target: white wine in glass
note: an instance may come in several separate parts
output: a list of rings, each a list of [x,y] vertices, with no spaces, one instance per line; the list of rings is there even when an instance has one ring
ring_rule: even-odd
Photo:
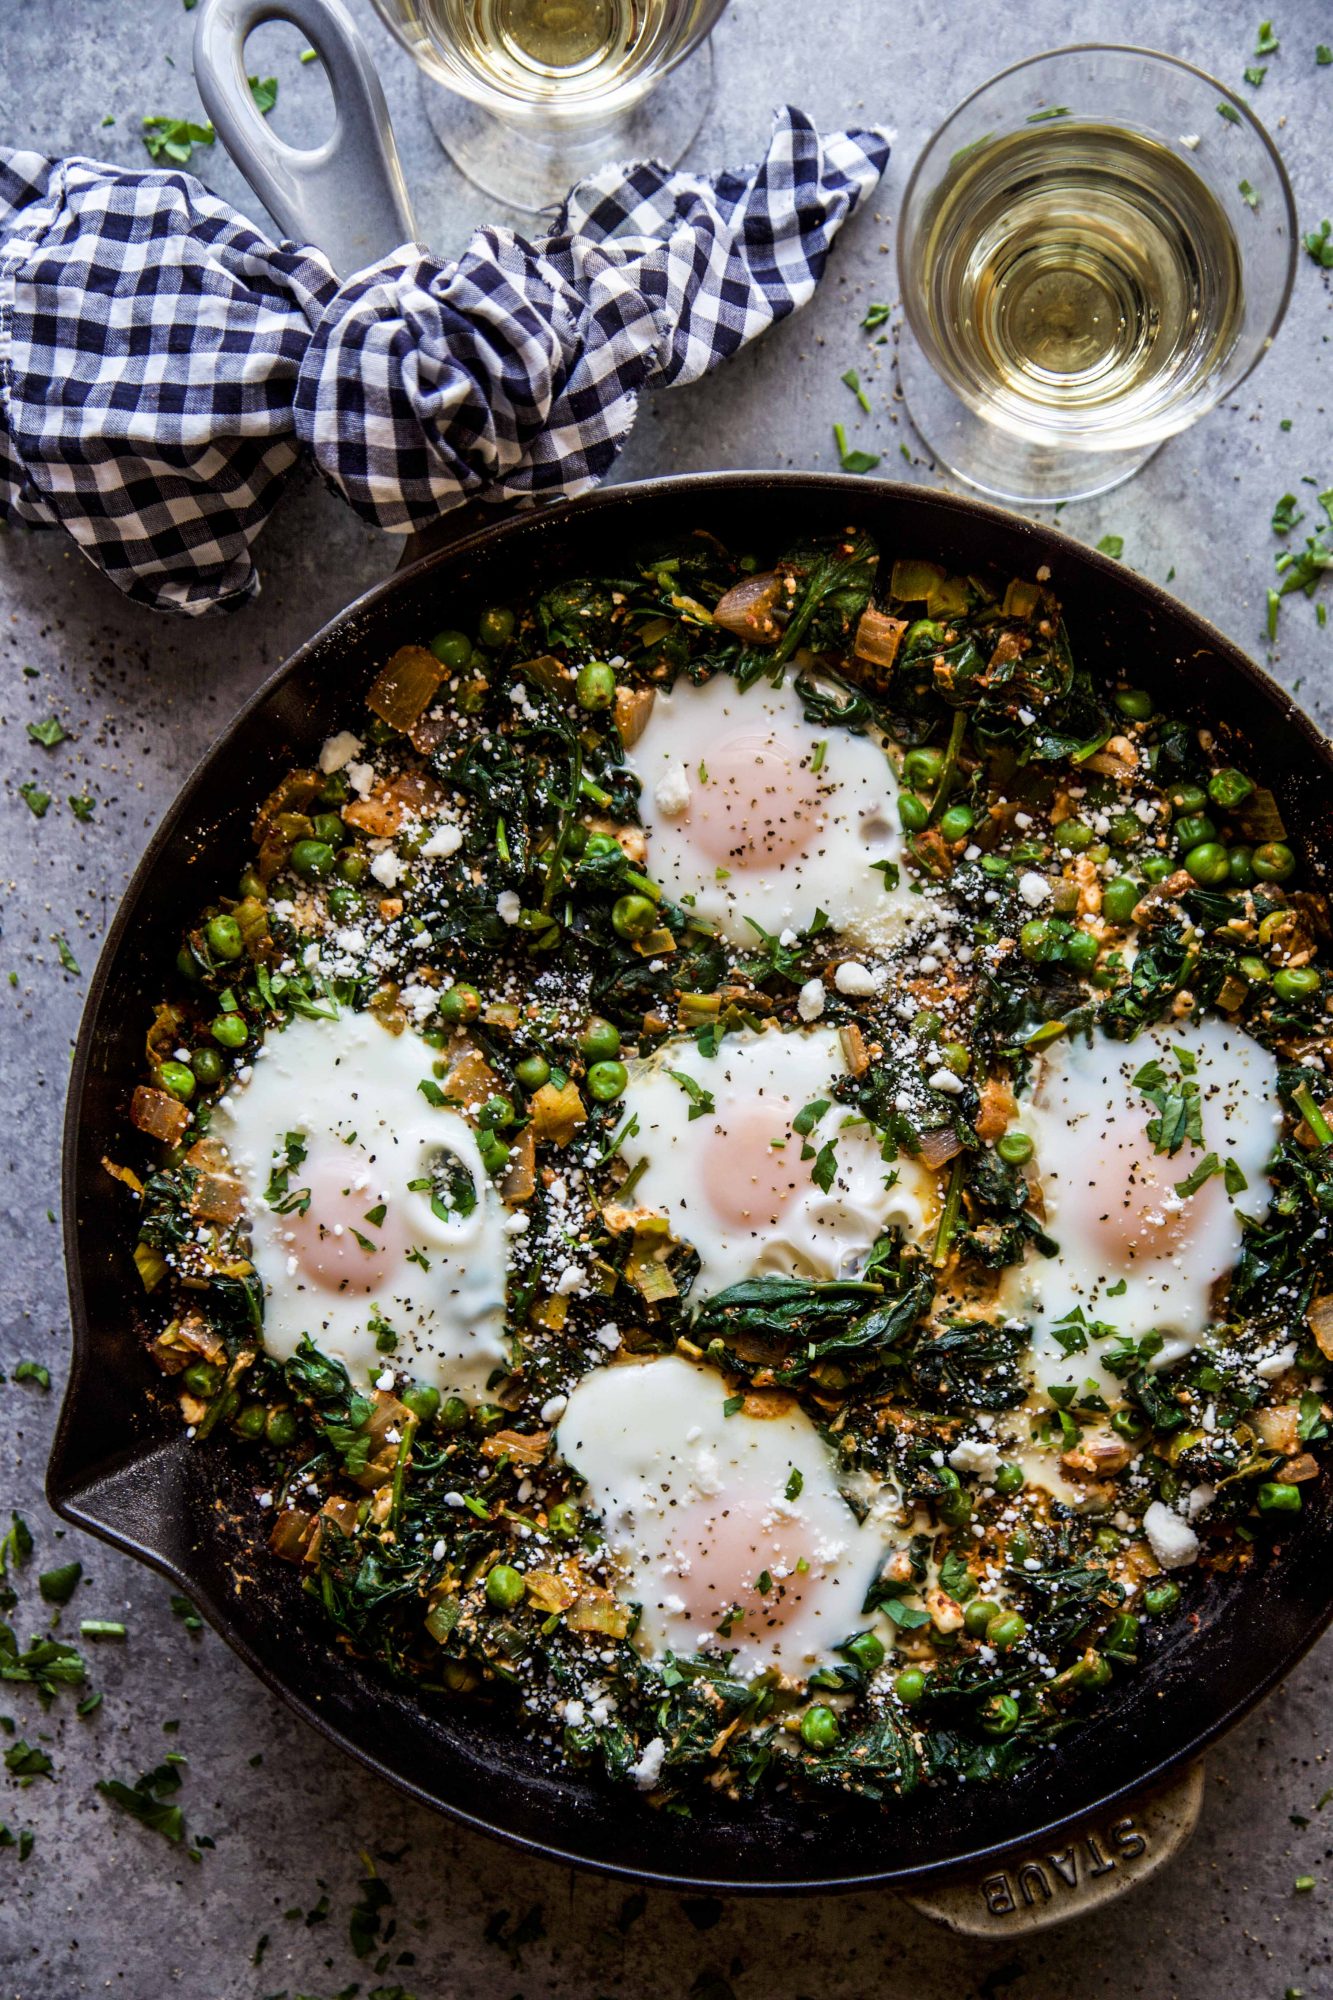
[[[674,164],[699,128],[711,94],[711,65],[706,48],[690,63],[724,9],[727,0],[373,0],[379,13],[425,72],[428,115],[441,143],[471,180],[517,207],[538,210],[560,199],[574,180],[614,158],[643,154]]]

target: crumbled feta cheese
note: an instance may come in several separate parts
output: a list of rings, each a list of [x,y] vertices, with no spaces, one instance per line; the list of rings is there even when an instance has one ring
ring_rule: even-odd
[[[556,1284],[555,1291],[557,1296],[568,1296],[580,1290],[585,1283],[586,1273],[578,1265],[570,1264],[564,1267]]]
[[[1163,1569],[1187,1566],[1198,1558],[1200,1543],[1194,1531],[1177,1513],[1160,1501],[1153,1501],[1144,1514],[1143,1526],[1153,1554]]]
[[[1270,1381],[1275,1379],[1294,1365],[1297,1351],[1294,1343],[1289,1343],[1270,1355],[1265,1356],[1256,1363],[1254,1372],[1261,1380]]]
[[[1035,909],[1048,900],[1051,894],[1050,885],[1046,878],[1034,871],[1027,871],[1019,879],[1017,887],[1019,896],[1024,903]]]
[[[992,1440],[972,1439],[962,1439],[949,1454],[948,1463],[953,1470],[960,1473],[971,1473],[987,1481],[994,1479],[1001,1461],[999,1447]]]
[[[611,1323],[607,1323],[597,1330],[595,1337],[598,1342],[609,1351],[615,1351],[621,1344],[621,1336],[617,1327]]]
[[[637,1787],[642,1790],[651,1790],[659,1780],[666,1752],[666,1745],[663,1738],[655,1737],[646,1747],[641,1757],[629,1770]]]
[[[382,1391],[391,1391],[395,1385],[395,1373],[386,1367],[376,1379],[375,1384],[376,1388]]]
[[[654,801],[659,811],[667,818],[678,818],[688,812],[692,800],[687,769],[682,762],[671,766],[658,781],[654,790]]]
[[[521,903],[518,894],[512,890],[503,890],[497,896],[495,908],[504,923],[510,926],[517,925],[521,911]]]
[[[927,1080],[929,1088],[951,1095],[961,1094],[965,1087],[962,1079],[948,1069],[941,1067],[931,1074]]]
[[[555,1424],[564,1413],[568,1405],[568,1397],[562,1393],[558,1393],[550,1398],[542,1407],[540,1414],[542,1422],[549,1425]]]
[[[318,761],[321,774],[330,775],[341,770],[355,758],[363,747],[361,740],[350,731],[344,730],[329,737],[322,746]]]
[[[451,822],[442,822],[431,834],[420,850],[421,855],[426,859],[449,858],[463,846],[463,835],[461,829]]]
[[[368,762],[351,762],[346,767],[348,780],[353,790],[362,798],[366,797],[373,787],[375,776],[373,765]]]
[[[1187,1497],[1187,1512],[1190,1523],[1199,1518],[1209,1510],[1216,1498],[1217,1489],[1213,1484],[1201,1483],[1192,1488]]]
[[[806,982],[801,988],[797,998],[797,1012],[800,1019],[806,1022],[813,1022],[823,1014],[825,1006],[825,992],[822,980],[816,977]]]
[[[370,862],[370,873],[383,887],[389,890],[395,888],[402,874],[403,866],[401,859],[393,849],[385,849]]]
[[[868,997],[878,992],[882,980],[860,961],[848,960],[839,965],[835,973],[835,984],[839,992],[852,997]]]

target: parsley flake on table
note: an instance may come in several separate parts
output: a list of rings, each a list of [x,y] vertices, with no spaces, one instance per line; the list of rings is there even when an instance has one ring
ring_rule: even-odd
[[[41,1573],[38,1579],[39,1592],[44,1600],[53,1605],[62,1606],[68,1603],[83,1575],[82,1563],[74,1560]]]
[[[35,817],[39,819],[45,816],[51,802],[51,795],[43,790],[33,781],[18,786],[19,793]]]
[[[1311,230],[1302,239],[1303,246],[1311,258],[1324,269],[1333,269],[1333,225],[1328,218],[1324,218],[1317,231]]]
[[[141,1775],[132,1785],[118,1779],[98,1780],[95,1790],[146,1827],[161,1834],[174,1844],[182,1844],[186,1831],[183,1810],[173,1797],[181,1786],[180,1766],[186,1760],[177,1753],[169,1753],[163,1763]],[[199,1859],[197,1850],[191,1850],[192,1858]]]
[[[29,738],[43,747],[52,748],[67,739],[67,732],[57,718],[52,717],[40,722],[30,722],[27,726],[27,733]]]
[[[1325,44],[1317,44],[1315,51],[1315,61],[1317,66],[1327,66],[1333,63],[1333,48]]]
[[[1230,123],[1240,124],[1240,115],[1234,106],[1227,102],[1223,101],[1218,103],[1216,108],[1219,115]]]
[[[1256,39],[1255,57],[1275,54],[1280,49],[1280,42],[1273,30],[1272,21],[1265,20],[1260,23]]]
[[[35,1832],[31,1829],[22,1829],[16,1836],[4,1822],[0,1822],[0,1848],[17,1847],[20,1862],[25,1861],[31,1854],[35,1840]]]
[[[43,1390],[50,1390],[50,1372],[44,1365],[30,1360],[22,1360],[14,1367],[13,1380],[17,1383],[34,1382]]]
[[[848,387],[855,396],[862,410],[867,414],[871,414],[871,404],[861,384],[858,372],[854,369],[847,369],[840,378],[844,385]]]
[[[7,1770],[16,1778],[20,1786],[25,1788],[39,1777],[52,1777],[54,1766],[50,1754],[38,1747],[30,1745],[20,1737],[5,1751],[3,1760]]]
[[[184,118],[175,118],[165,115],[144,116],[142,123],[144,144],[153,160],[166,159],[177,164],[188,164],[195,146],[211,146],[215,140],[215,132],[211,123],[199,124]]]
[[[1096,545],[1096,550],[1118,561],[1123,556],[1124,540],[1122,536],[1114,534],[1107,534]]]
[[[879,455],[848,447],[845,431],[842,423],[834,423],[833,432],[841,469],[845,472],[855,474],[867,473],[880,463]]]
[[[1252,66],[1246,68],[1243,73],[1245,81],[1253,87],[1258,87],[1262,85],[1266,74],[1266,67],[1256,67]]]
[[[68,804],[76,819],[86,823],[92,819],[96,803],[92,795],[86,792],[78,795],[69,795]]]
[[[261,114],[267,116],[276,103],[279,89],[278,79],[272,76],[264,78],[249,76],[247,80],[254,103]]]
[[[891,309],[888,303],[880,302],[871,302],[860,324],[864,330],[873,332],[883,328],[889,321]]]
[[[1258,193],[1247,179],[1242,179],[1238,184],[1238,191],[1248,207],[1253,211],[1257,211],[1260,205]]]
[[[53,934],[52,940],[56,945],[60,963],[65,971],[76,976],[80,975],[81,968],[68,941],[63,934]]]

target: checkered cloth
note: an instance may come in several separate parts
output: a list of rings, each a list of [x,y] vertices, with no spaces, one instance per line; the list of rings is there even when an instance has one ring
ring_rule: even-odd
[[[800,112],[780,112],[766,156],[754,171],[703,178],[647,164],[610,168],[573,189],[550,237],[532,243],[506,230],[481,229],[455,264],[408,244],[341,285],[317,250],[273,243],[186,172],[137,171],[0,149],[0,517],[34,526],[58,524],[131,599],[192,615],[241,602],[258,588],[251,546],[302,453],[363,517],[389,532],[409,533],[469,498],[542,500],[584,492],[606,475],[629,431],[645,385],[690,383],[811,297],[837,229],[884,172],[889,141],[878,129],[819,135]]]

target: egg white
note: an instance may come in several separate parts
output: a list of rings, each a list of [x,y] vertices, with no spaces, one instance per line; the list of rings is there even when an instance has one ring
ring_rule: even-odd
[[[641,814],[648,838],[648,867],[673,900],[683,902],[733,944],[755,944],[750,918],[770,934],[809,928],[821,908],[835,926],[857,941],[874,942],[899,930],[914,905],[906,885],[891,889],[873,864],[902,862],[896,780],[879,738],[806,721],[791,671],[776,688],[765,679],[744,690],[726,673],[699,686],[683,681],[656,698],[648,725],[626,760],[642,781]]]
[[[297,1019],[265,1039],[246,1081],[234,1083],[216,1107],[210,1133],[221,1141],[243,1186],[254,1264],[264,1292],[263,1337],[267,1350],[281,1360],[294,1354],[304,1337],[344,1365],[357,1383],[397,1369],[448,1394],[479,1400],[491,1371],[505,1360],[506,1210],[482,1164],[471,1128],[456,1110],[430,1105],[417,1086],[431,1075],[435,1052],[409,1029],[395,1037],[372,1014],[342,1011],[335,1020]],[[434,1212],[430,1192],[408,1184],[429,1179],[447,1159],[470,1178],[477,1202],[470,1214]],[[266,1199],[271,1173],[286,1164],[288,1135],[295,1135],[307,1156],[287,1172],[287,1214]],[[389,1354],[375,1344],[383,1321],[398,1338]],[[306,1189],[311,1198],[304,1216],[298,1206]]]
[[[675,1236],[694,1245],[701,1264],[694,1295],[701,1299],[745,1278],[771,1273],[820,1279],[855,1275],[876,1240],[891,1226],[918,1241],[939,1201],[934,1177],[906,1155],[886,1165],[873,1129],[850,1108],[831,1100],[831,1085],[847,1074],[837,1029],[817,1028],[802,1032],[767,1031],[724,1036],[710,1058],[690,1038],[667,1043],[645,1061],[632,1063],[622,1108],[632,1126],[620,1149],[631,1170],[643,1163],[634,1200],[667,1216]],[[836,1174],[825,1193],[811,1174],[825,1143],[832,1143]],[[792,1132],[793,1119],[817,1100],[829,1105],[805,1138]]]
[[[886,1551],[886,1530],[862,1524],[837,1488],[831,1454],[811,1422],[794,1404],[771,1416],[726,1415],[727,1385],[715,1374],[676,1355],[596,1370],[577,1383],[556,1431],[556,1449],[587,1482],[586,1500],[599,1514],[619,1571],[619,1595],[642,1606],[634,1642],[649,1657],[734,1648],[736,1670],[747,1676],[774,1666],[795,1681],[834,1658],[833,1648],[866,1624],[861,1608]]]
[[[1045,1206],[1044,1230],[1060,1247],[1049,1260],[1031,1248],[1022,1264],[1003,1274],[1001,1309],[1033,1321],[1032,1366],[1038,1384],[1095,1383],[1112,1400],[1120,1393],[1116,1378],[1099,1365],[1100,1340],[1066,1355],[1052,1328],[1074,1310],[1136,1339],[1154,1330],[1166,1337],[1156,1365],[1183,1357],[1214,1319],[1213,1293],[1239,1260],[1243,1217],[1262,1218],[1269,1203],[1268,1165],[1282,1124],[1275,1058],[1234,1025],[1208,1018],[1162,1024],[1125,1043],[1099,1035],[1056,1042],[1041,1056],[1033,1093],[1020,1104],[1020,1122],[1036,1144],[1032,1163]],[[1185,1049],[1196,1065],[1203,1145],[1188,1141],[1173,1155],[1156,1152],[1146,1126],[1158,1114],[1132,1079],[1155,1058],[1172,1082],[1181,1072],[1175,1049]],[[1231,1196],[1220,1172],[1186,1196],[1176,1190],[1209,1153],[1234,1161],[1248,1185]]]

